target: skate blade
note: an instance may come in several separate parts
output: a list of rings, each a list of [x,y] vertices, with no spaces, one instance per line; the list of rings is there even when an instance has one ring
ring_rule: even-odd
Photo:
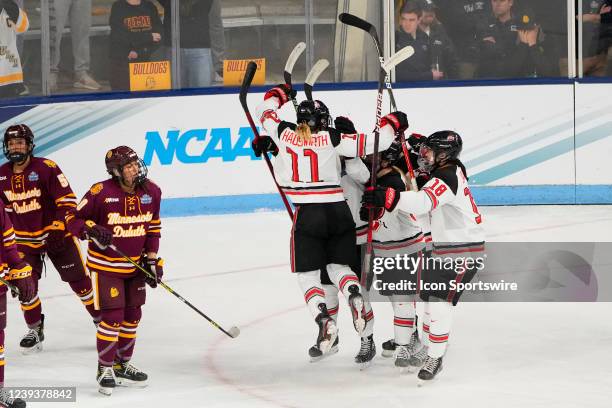
[[[359,367],[360,371],[363,371],[369,368],[372,364],[373,358],[372,360],[362,363],[357,363]]]
[[[147,381],[148,380],[142,381],[137,381],[121,378],[117,378],[116,381],[117,386],[127,387],[132,388],[144,388],[148,386]]]
[[[395,351],[396,350],[383,350],[381,354],[382,357],[387,358],[394,357]]]
[[[99,387],[98,392],[103,395],[107,396],[111,396],[113,392],[114,388],[106,387]]]
[[[35,346],[30,348],[26,348],[22,347],[21,349],[21,353],[24,355],[30,355],[38,353],[42,351],[43,349],[42,343],[40,343]]]
[[[396,366],[396,368],[401,376],[402,375],[412,372],[409,369],[409,367],[406,367]]]
[[[333,346],[328,352],[323,354],[320,356],[316,357],[312,357],[310,358],[310,362],[312,363],[320,361],[337,353],[338,353],[338,348],[337,346]]]

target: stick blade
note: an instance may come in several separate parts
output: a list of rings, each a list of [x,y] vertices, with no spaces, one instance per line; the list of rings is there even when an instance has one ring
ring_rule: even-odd
[[[305,83],[313,86],[319,77],[323,72],[330,64],[327,59],[319,59],[314,65],[308,74]]]
[[[248,91],[253,79],[257,69],[257,65],[254,61],[250,61],[247,66],[244,76],[242,84],[240,90],[239,98],[243,108],[247,109],[246,98]]]
[[[356,27],[370,33],[373,27],[370,23],[352,14],[348,13],[341,13],[338,17],[340,21],[344,24]]]
[[[294,66],[298,59],[306,48],[306,44],[303,42],[299,42],[294,48],[288,58],[285,66],[284,71],[286,83],[291,84],[291,75],[293,71]],[[289,80],[287,82],[287,76]]]
[[[391,56],[389,58],[382,66],[383,69],[388,73],[389,73],[391,69],[398,65],[400,63],[414,55],[415,50],[412,46],[408,45],[397,52]]]
[[[237,338],[240,334],[240,330],[238,327],[234,326],[232,326],[228,331],[228,332],[232,338]]]

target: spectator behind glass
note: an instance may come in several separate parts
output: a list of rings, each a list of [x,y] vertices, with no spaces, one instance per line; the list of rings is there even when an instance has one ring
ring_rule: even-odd
[[[612,0],[606,0],[606,4],[602,7],[601,14],[600,41],[601,47],[605,51],[607,55],[606,70],[606,76],[612,76]]]
[[[512,78],[531,77],[555,77],[560,75],[558,60],[556,57],[553,46],[549,45],[544,32],[534,19],[534,13],[527,9],[518,15],[517,23],[518,43],[515,53],[510,60],[511,65],[508,68],[507,75]]]
[[[479,57],[479,48],[476,38],[476,29],[487,16],[490,12],[490,0],[436,0],[437,10],[437,17],[443,25],[454,45],[458,60],[458,77],[461,79],[470,79],[474,78]]]
[[[443,79],[444,73],[438,70],[432,68],[432,59],[428,35],[418,28],[422,14],[422,10],[417,1],[408,1],[400,8],[400,22],[398,31],[396,31],[395,42],[396,51],[409,45],[413,47],[415,52],[413,56],[399,64],[396,68],[396,78],[397,82],[406,81],[431,80],[438,80]]]
[[[445,73],[447,79],[458,79],[458,62],[457,57],[453,43],[449,38],[444,27],[436,18],[436,7],[432,0],[421,0],[421,5],[423,12],[420,20],[419,27],[429,38],[430,47],[432,59],[432,68]]]
[[[50,28],[50,46],[51,69],[49,80],[50,92],[58,91],[59,66],[61,58],[61,45],[63,32],[69,18],[72,48],[74,75],[73,88],[92,90],[101,90],[100,84],[89,75],[90,65],[90,41],[89,37],[91,25],[92,0],[50,0],[49,4]]]
[[[512,71],[512,58],[516,53],[518,41],[518,36],[516,26],[517,23],[513,15],[512,8],[514,3],[513,0],[491,0],[491,4],[492,12],[484,22],[482,22],[477,30],[477,38],[480,48],[480,55],[478,67],[478,76],[481,78],[506,78],[511,77]]]
[[[606,64],[607,47],[603,48],[604,44],[600,42],[600,38],[601,18],[602,14],[609,13],[611,8],[609,4],[606,4],[606,0],[583,0],[582,7],[582,17],[583,27],[582,31],[583,63],[583,76],[605,76]]]
[[[223,26],[222,22],[220,0],[181,0],[179,5],[180,13],[180,48],[181,70],[181,88],[188,88],[207,87],[211,85],[215,73],[217,82],[222,80],[225,45]],[[167,47],[171,47],[171,0],[158,0],[164,8],[164,43]]]
[[[161,39],[162,25],[157,9],[150,0],[118,0],[112,5],[110,17],[110,57],[111,69],[110,82],[112,90],[130,90],[129,63],[142,62],[149,62],[152,54],[160,43]]]
[[[0,97],[14,97],[23,93],[26,89],[23,83],[23,74],[21,62],[17,47],[17,35],[27,31],[29,24],[28,18],[25,12],[12,0],[0,0],[0,20],[5,23],[0,24],[0,45],[2,52],[0,52]]]

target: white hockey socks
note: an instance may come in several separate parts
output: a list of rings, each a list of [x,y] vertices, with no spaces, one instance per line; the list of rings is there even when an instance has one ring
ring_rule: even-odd
[[[345,265],[333,264],[327,264],[327,271],[330,279],[338,289],[342,292],[346,299],[350,298],[351,293],[347,290],[350,286],[355,285],[359,288],[359,292],[361,292],[361,287],[358,279],[355,273],[349,267]]]
[[[325,294],[320,279],[320,272],[318,269],[317,271],[301,272],[296,273],[299,285],[309,309],[313,317],[316,318],[321,312],[319,305],[325,304]]]
[[[429,346],[428,355],[434,358],[438,358],[443,356],[446,350],[452,321],[452,304],[444,300],[439,300],[434,298],[430,298],[429,307],[430,314],[429,337]]]
[[[392,296],[391,299],[392,305],[394,312],[394,340],[396,344],[404,345],[408,345],[411,337],[415,329],[415,319],[416,313],[413,298],[412,296]]]
[[[339,304],[338,289],[333,285],[327,285],[323,284],[322,286],[324,290],[325,294],[325,301],[327,308],[329,314],[332,319],[337,322],[338,311],[339,309]]]

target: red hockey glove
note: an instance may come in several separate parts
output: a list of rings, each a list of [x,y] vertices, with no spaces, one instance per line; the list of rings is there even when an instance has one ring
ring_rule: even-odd
[[[272,97],[277,97],[280,103],[279,108],[282,106],[292,98],[294,98],[298,93],[287,84],[280,84],[275,87],[267,91],[264,96],[264,101]]]
[[[163,268],[164,262],[162,258],[152,259],[145,257],[141,258],[141,264],[145,270],[147,270],[153,277],[145,275],[145,283],[149,285],[152,288],[156,288],[157,284],[161,282],[163,275]]]
[[[271,152],[275,157],[278,153],[278,148],[271,137],[267,135],[262,135],[264,136],[256,137],[252,142],[252,148],[256,156],[256,157],[260,157],[264,153]]]
[[[374,207],[383,208],[389,211],[393,211],[399,201],[401,192],[392,188],[386,188],[378,186],[373,188],[369,187],[365,189],[362,199],[362,203],[367,207]]]
[[[380,128],[386,125],[390,125],[394,129],[395,133],[400,133],[406,130],[409,126],[408,120],[406,114],[399,111],[397,111],[384,116],[381,120]]]
[[[341,116],[339,116],[335,118],[334,123],[334,127],[339,131],[342,133],[347,134],[353,134],[357,133],[353,123],[349,118]]]

